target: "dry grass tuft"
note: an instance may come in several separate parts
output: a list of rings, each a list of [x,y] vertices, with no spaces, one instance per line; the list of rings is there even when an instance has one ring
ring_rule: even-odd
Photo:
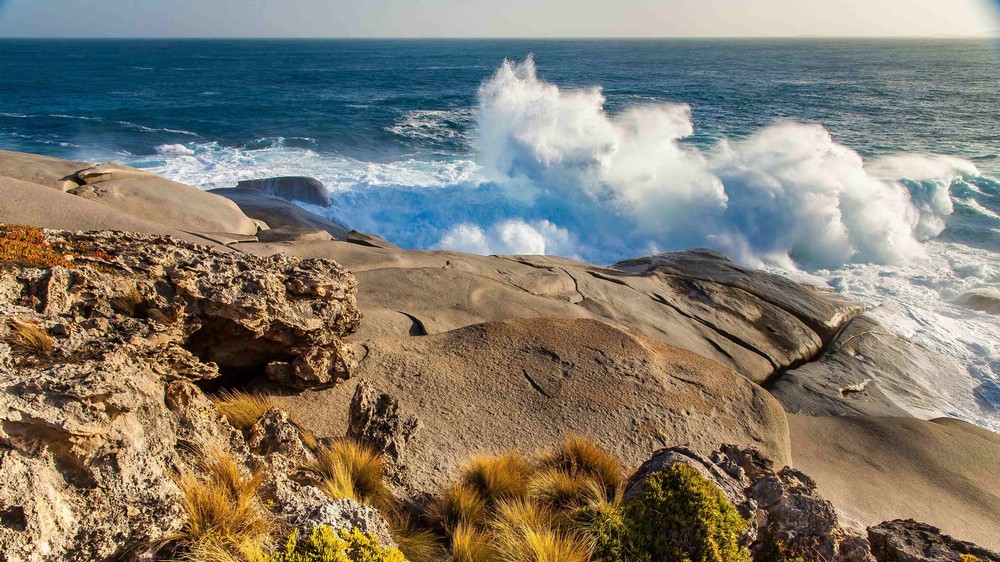
[[[517,500],[498,503],[493,529],[496,540],[496,547],[502,559],[509,562],[589,562],[592,556],[593,548],[589,541],[576,532],[562,528],[557,524],[558,516],[550,510],[531,501]]]
[[[395,500],[391,492],[383,481],[383,459],[381,455],[365,446],[349,440],[340,440],[329,446],[320,448],[315,453],[315,459],[305,467],[323,479],[321,489],[330,497],[334,499],[348,498],[363,503],[371,505],[383,511],[391,511],[394,507]]]
[[[242,431],[251,427],[270,409],[276,405],[272,397],[259,393],[249,393],[237,390],[233,391],[224,390],[211,398],[220,411],[234,428]]]
[[[462,483],[474,490],[491,506],[500,501],[523,498],[528,494],[528,482],[533,472],[532,465],[518,452],[509,452],[499,456],[482,456],[474,457],[470,463],[463,469],[462,478]]]
[[[603,488],[587,475],[579,474],[571,474],[558,469],[551,468],[540,471],[533,476],[529,483],[529,497],[534,500],[548,507],[559,510],[565,510],[577,507],[587,502],[590,496],[595,493],[595,489]]]
[[[177,483],[183,494],[182,506],[187,517],[184,526],[172,539],[183,559],[207,562],[251,562],[265,559],[271,547],[271,538],[277,527],[256,494],[263,480],[262,471],[245,476],[234,459],[218,451],[208,455],[196,472],[185,472],[178,477]]]
[[[613,457],[590,440],[580,437],[568,437],[554,450],[542,457],[542,465],[558,469],[573,476],[584,475],[594,479],[608,487],[609,491],[623,484],[625,480],[624,472],[620,463]]]
[[[0,225],[0,263],[8,263],[16,266],[27,267],[48,268],[59,266],[70,268],[75,267],[64,256],[53,249],[40,229],[28,226],[10,225]]]
[[[408,562],[438,562],[445,558],[444,550],[437,536],[429,530],[421,528],[409,516],[396,513],[388,517],[392,531],[392,536]]]
[[[493,546],[493,538],[487,531],[467,525],[461,524],[454,529],[451,540],[451,559],[455,562],[500,562],[499,554]]]
[[[44,328],[30,321],[13,318],[8,318],[8,324],[10,332],[5,339],[7,343],[20,352],[45,357],[50,356],[54,348],[54,341]]]
[[[143,314],[144,308],[145,300],[135,286],[132,286],[126,294],[112,298],[111,303],[112,309],[116,312],[123,315],[135,318]]]
[[[453,534],[460,526],[468,528],[484,525],[487,515],[487,503],[477,491],[471,487],[461,483],[457,483],[450,486],[428,506],[428,517],[439,528],[446,533]]]

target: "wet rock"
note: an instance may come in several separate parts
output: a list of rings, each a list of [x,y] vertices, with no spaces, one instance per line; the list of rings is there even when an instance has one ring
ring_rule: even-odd
[[[291,201],[299,201],[310,204],[326,207],[331,205],[329,193],[323,184],[315,178],[300,176],[291,176],[239,181],[236,188],[247,189],[252,189]]]

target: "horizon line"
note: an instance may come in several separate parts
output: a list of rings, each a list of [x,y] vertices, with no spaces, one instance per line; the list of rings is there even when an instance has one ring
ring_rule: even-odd
[[[991,34],[979,35],[950,35],[946,34],[924,35],[821,35],[809,34],[787,35],[719,35],[687,36],[683,35],[663,36],[495,36],[305,36],[105,36],[99,37],[19,35],[0,36],[0,40],[18,39],[25,40],[131,40],[139,41],[148,40],[281,40],[289,41],[300,40],[479,40],[651,40],[724,40],[813,39],[820,40],[843,39],[882,39],[887,40],[900,39],[960,39],[977,40],[1000,39],[1000,30]]]

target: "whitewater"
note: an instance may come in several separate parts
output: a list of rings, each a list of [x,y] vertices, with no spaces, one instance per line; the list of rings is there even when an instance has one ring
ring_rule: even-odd
[[[918,417],[955,416],[1000,431],[1000,318],[962,304],[970,293],[1000,299],[1000,267],[995,243],[1000,223],[1000,182],[981,174],[973,162],[948,156],[900,154],[865,161],[858,153],[836,142],[822,125],[780,121],[739,140],[724,139],[706,150],[683,143],[696,130],[688,105],[644,103],[610,114],[600,87],[564,89],[540,79],[531,57],[521,62],[506,61],[479,89],[477,107],[451,112],[413,111],[392,128],[396,133],[440,140],[462,136],[449,122],[471,122],[468,140],[475,158],[366,162],[287,146],[285,138],[261,139],[263,148],[241,149],[196,142],[156,147],[164,161],[151,169],[176,180],[208,188],[233,185],[242,178],[282,175],[311,175],[328,185],[334,202],[330,209],[302,205],[356,229],[378,233],[403,246],[487,254],[553,254],[601,264],[673,249],[708,247],[725,252],[739,262],[830,287],[861,299],[887,327],[936,351],[955,364],[950,380],[928,381],[931,403],[898,397],[903,407]]]
[[[227,42],[19,44],[0,54],[7,70],[0,124],[0,147],[89,161],[119,160],[204,189],[232,186],[242,179],[288,175],[315,176],[331,190],[331,208],[305,207],[358,230],[376,233],[405,248],[454,250],[484,254],[553,254],[600,264],[670,250],[710,246],[740,262],[836,289],[860,300],[889,328],[938,352],[953,364],[944,379],[924,381],[920,398],[900,396],[900,405],[918,417],[954,416],[1000,432],[1000,153],[996,107],[1000,79],[992,47],[971,42],[450,42],[388,42]],[[63,77],[80,65],[107,83],[66,83]]]

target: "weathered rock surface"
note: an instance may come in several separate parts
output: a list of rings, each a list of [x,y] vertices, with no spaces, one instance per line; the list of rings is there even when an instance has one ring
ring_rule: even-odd
[[[51,194],[31,193],[30,198],[40,197],[59,202],[51,217],[39,216],[36,221],[24,220],[34,205],[29,201],[24,201],[25,208],[7,204],[14,202],[5,198],[6,214],[0,220],[16,224],[28,224],[49,228],[85,228],[104,229],[119,228],[149,233],[165,233],[163,227],[189,232],[221,232],[248,235],[256,234],[257,226],[233,202],[190,186],[171,181],[151,173],[114,163],[90,164],[0,150],[0,182],[9,192],[29,184],[68,192],[97,203],[101,206],[82,205],[74,211],[74,203],[80,200],[58,198]],[[110,208],[132,218],[134,223],[125,228],[120,217],[113,213],[102,212],[100,208]],[[89,218],[94,227],[85,226]],[[81,226],[70,226],[74,221]]]
[[[219,451],[233,457],[247,471],[266,468],[265,497],[286,522],[307,532],[317,523],[370,530],[391,544],[387,524],[374,510],[346,501],[332,502],[312,486],[291,479],[311,453],[285,412],[271,409],[244,435],[232,428],[196,383],[219,376],[217,363],[204,361],[192,351],[207,353],[224,365],[242,364],[256,353],[289,355],[298,343],[335,340],[356,325],[352,278],[335,264],[280,258],[267,259],[223,253],[161,237],[106,233],[73,234],[52,231],[45,233],[53,248],[71,255],[74,268],[41,269],[0,264],[0,428],[0,553],[10,561],[100,560],[139,557],[182,525],[181,493],[174,479],[178,471],[194,470],[207,452]],[[52,349],[44,352],[21,347],[10,340],[10,317],[36,325],[53,337]],[[204,351],[198,346],[215,338],[215,330],[228,332],[233,339]],[[122,299],[133,286],[141,296],[141,303]]]
[[[887,418],[844,416],[814,416],[789,415],[793,464],[815,481],[821,494],[835,504],[845,520],[852,521],[859,527],[869,527],[889,519],[910,518],[932,524],[951,536],[1000,551],[1000,471],[1000,435],[958,420],[943,419],[927,421],[910,418]]]
[[[224,197],[235,203],[245,214],[254,219],[262,221],[272,229],[282,227],[318,229],[327,232],[334,238],[338,240],[346,239],[349,229],[325,218],[310,212],[283,198],[254,189],[253,188],[223,188],[210,190],[210,193]]]
[[[967,542],[959,541],[941,533],[936,527],[910,520],[894,520],[885,522],[868,529],[868,537],[874,554],[880,562],[964,562],[963,555],[972,556],[983,562],[1000,562],[1000,554],[988,550]]]
[[[549,256],[477,256],[448,252],[405,251],[331,242],[306,242],[289,245],[241,244],[241,250],[266,255],[277,252],[334,259],[351,269],[360,280],[359,302],[368,319],[356,339],[398,335],[435,334],[486,321],[540,317],[585,318],[608,320],[717,361],[760,383],[777,373],[813,358],[820,350],[824,340],[810,325],[820,326],[824,334],[861,310],[859,305],[831,292],[804,287],[778,276],[740,268],[720,254],[702,255],[699,251],[691,275],[678,269],[640,268],[631,273]],[[703,271],[713,267],[732,274],[717,281]],[[780,299],[780,291],[790,286],[789,306]],[[686,251],[658,257],[683,261]]]
[[[367,353],[352,373],[398,402],[376,399],[374,409],[395,410],[402,423],[415,414],[421,424],[399,455],[417,489],[432,492],[453,479],[464,460],[477,453],[497,453],[516,448],[527,452],[544,449],[573,433],[592,439],[632,467],[647,459],[649,452],[669,444],[684,443],[694,451],[711,452],[721,441],[753,445],[787,463],[785,416],[776,402],[763,389],[717,363],[616,326],[594,320],[535,319],[486,323],[423,338],[386,338],[363,343]],[[355,378],[331,389],[280,398],[284,408],[317,434],[348,426],[346,415],[357,384]]]
[[[785,373],[771,386],[772,392],[789,413],[815,415],[908,416],[901,405],[912,404],[916,409],[928,401],[927,390],[932,388],[939,374],[957,367],[948,363],[937,354],[883,327],[867,313],[850,321],[835,338],[824,354],[814,361]]]
[[[331,204],[329,193],[323,184],[315,178],[300,176],[292,176],[238,181],[237,188],[243,189],[253,189],[291,201],[297,201],[325,207]]]
[[[110,206],[141,219],[164,224],[181,230],[200,232],[219,232],[252,235],[257,232],[257,225],[239,209],[236,204],[222,197],[130,167],[108,163],[78,171],[76,177],[82,185],[68,191],[72,194]]]

